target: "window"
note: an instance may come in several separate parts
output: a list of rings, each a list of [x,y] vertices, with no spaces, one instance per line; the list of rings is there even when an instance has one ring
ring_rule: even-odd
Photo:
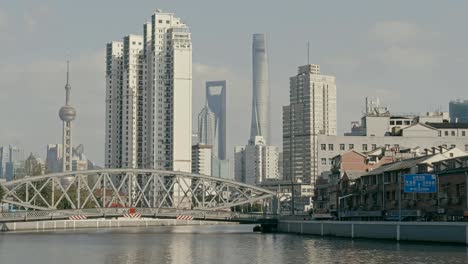
[[[367,151],[368,149],[368,145],[366,144],[362,144],[362,149],[363,151]]]
[[[456,193],[457,197],[463,197],[465,194],[465,184],[463,183],[459,183],[461,184],[457,184],[456,187]]]
[[[354,144],[349,144],[349,150],[354,149]]]
[[[321,150],[326,150],[326,144],[321,144]]]
[[[321,165],[326,165],[327,163],[327,162],[326,158],[321,158]]]
[[[398,121],[396,121],[396,125],[402,125],[402,121],[400,120]]]
[[[445,131],[444,134],[446,136],[448,136],[448,131]]]
[[[377,148],[376,144],[372,144],[371,147],[372,150],[375,150]]]
[[[329,158],[329,165],[333,165],[333,159],[331,158]]]
[[[466,131],[462,131],[462,136],[466,136]]]
[[[334,145],[332,144],[328,144],[328,149],[329,151],[333,151],[334,149]]]
[[[345,144],[340,144],[340,150],[345,150]]]
[[[455,131],[451,131],[451,136],[455,136]]]
[[[410,121],[409,120],[405,120],[404,123],[406,125],[410,125]]]
[[[395,121],[391,120],[393,121],[390,121],[390,125],[395,125]]]

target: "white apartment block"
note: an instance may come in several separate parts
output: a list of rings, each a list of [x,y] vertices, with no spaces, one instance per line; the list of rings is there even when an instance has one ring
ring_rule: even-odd
[[[337,131],[336,85],[334,76],[321,75],[319,65],[310,65],[300,66],[297,75],[290,78],[290,104],[283,107],[283,178],[297,182],[308,182],[313,184],[318,175],[317,137],[320,135],[336,135]]]
[[[265,145],[264,139],[260,136],[256,136],[254,141],[249,142],[249,145],[235,148],[235,178],[236,180],[247,184],[256,185],[260,184],[266,180],[271,179],[279,179],[278,163],[279,155],[278,147]]]
[[[126,133],[122,128],[123,117],[122,110],[123,84],[123,42],[114,41],[106,45],[106,122],[105,133],[106,137],[105,144],[105,166],[109,168],[116,168],[123,167],[122,160],[122,133]]]
[[[127,167],[138,168],[149,168],[169,170],[191,172],[192,110],[192,52],[191,37],[188,27],[178,18],[171,13],[163,13],[158,11],[152,15],[151,22],[145,23],[143,27],[143,36],[131,35],[124,37],[123,42],[112,42],[107,45],[106,98],[106,149],[105,166],[111,168]]]
[[[212,172],[211,170],[212,168],[212,148],[210,145],[198,144],[192,146],[192,173],[206,175],[211,176]]]
[[[236,181],[245,183],[246,181],[245,166],[245,152],[246,146],[235,146],[234,149],[234,178]]]

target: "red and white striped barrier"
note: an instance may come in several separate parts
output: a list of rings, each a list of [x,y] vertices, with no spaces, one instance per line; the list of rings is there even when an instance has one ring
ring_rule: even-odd
[[[140,218],[141,216],[141,214],[135,213],[131,213],[127,214],[122,215],[126,218]]]
[[[193,216],[184,215],[180,215],[175,219],[180,220],[193,220]]]
[[[70,220],[86,220],[87,218],[87,216],[83,215],[72,215],[74,216],[70,216],[69,219]]]

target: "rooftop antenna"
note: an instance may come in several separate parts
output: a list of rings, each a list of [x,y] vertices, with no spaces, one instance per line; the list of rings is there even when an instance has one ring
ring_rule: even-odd
[[[310,43],[311,42],[307,41],[307,65],[311,64],[310,63]]]

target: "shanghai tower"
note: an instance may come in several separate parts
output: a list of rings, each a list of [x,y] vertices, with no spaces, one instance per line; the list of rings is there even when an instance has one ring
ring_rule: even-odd
[[[253,34],[252,56],[253,60],[252,63],[252,89],[253,93],[252,100],[252,112],[251,129],[250,140],[254,140],[256,136],[263,136],[265,143],[268,144],[270,139],[269,138],[270,115],[269,110],[269,92],[268,61],[266,37],[265,34]]]

